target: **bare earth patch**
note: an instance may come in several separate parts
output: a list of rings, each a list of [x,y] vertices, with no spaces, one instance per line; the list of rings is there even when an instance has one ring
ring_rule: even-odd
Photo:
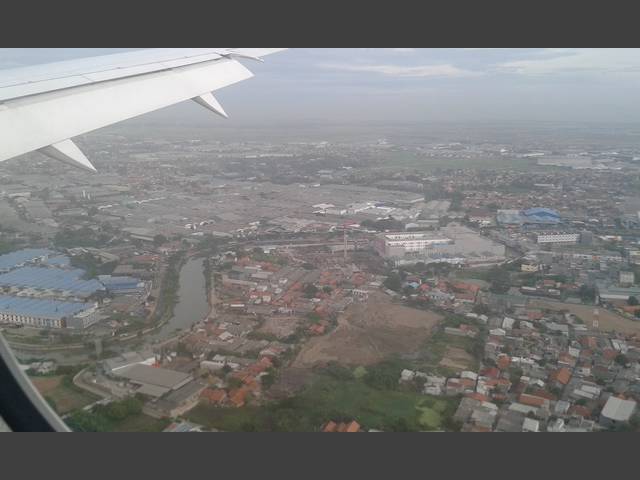
[[[256,331],[267,334],[275,335],[277,338],[282,339],[287,337],[295,333],[301,319],[297,317],[270,317],[266,318],[263,326]]]
[[[391,303],[390,298],[384,294],[375,292],[366,303],[355,303],[349,306],[345,313],[338,319],[338,327],[327,335],[312,339],[303,346],[293,365],[297,367],[307,367],[332,361],[337,361],[343,364],[366,365],[378,362],[393,353],[403,353],[417,350],[442,318],[438,313],[414,309]]]
[[[460,371],[469,369],[473,363],[473,357],[466,351],[460,348],[451,346],[447,346],[445,354],[439,363],[440,366]]]
[[[62,382],[63,376],[51,376],[49,377],[31,377],[31,380],[36,388],[43,396],[52,400],[55,404],[56,411],[60,414],[64,414],[84,406],[96,399],[88,393],[79,392],[74,389],[64,385]]]

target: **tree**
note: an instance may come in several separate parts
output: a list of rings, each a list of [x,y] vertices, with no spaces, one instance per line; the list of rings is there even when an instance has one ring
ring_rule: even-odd
[[[621,353],[616,356],[614,360],[618,365],[625,366],[629,363],[628,357],[625,355]]]
[[[274,384],[275,380],[275,375],[271,372],[270,372],[260,377],[260,379],[262,386],[266,389],[267,389]]]
[[[367,368],[367,372],[363,378],[365,383],[371,387],[382,390],[397,390],[400,373],[404,367],[403,363],[397,360],[391,359],[369,367]]]
[[[581,299],[584,303],[592,303],[594,302],[596,297],[596,293],[595,288],[587,286],[588,285],[582,285],[580,288],[578,293]]]
[[[477,304],[473,307],[472,311],[477,314],[480,315],[486,315],[490,314],[490,309],[487,305],[481,304]]]
[[[393,272],[385,279],[384,284],[384,286],[390,290],[396,291],[397,292],[401,290],[402,284],[399,274],[395,272]]]
[[[304,287],[303,291],[304,291],[305,296],[308,298],[314,298],[317,294],[319,290],[315,285],[311,283],[307,283]]]
[[[508,271],[504,268],[497,266],[491,268],[489,272],[489,277],[491,281],[490,292],[497,294],[503,294],[507,293],[511,286],[510,281],[510,276]]]
[[[153,240],[154,246],[159,247],[166,243],[167,243],[168,240],[167,237],[161,234],[158,234],[154,236]]]

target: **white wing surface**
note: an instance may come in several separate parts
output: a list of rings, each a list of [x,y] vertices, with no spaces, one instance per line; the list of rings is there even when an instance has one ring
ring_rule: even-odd
[[[76,136],[140,115],[190,99],[225,118],[226,113],[211,92],[252,77],[252,73],[236,59],[243,58],[261,61],[261,57],[285,49],[273,48],[210,48],[206,49],[164,49],[144,50],[0,71],[0,162],[28,152],[39,151],[53,158],[92,171],[96,170],[71,139]]]

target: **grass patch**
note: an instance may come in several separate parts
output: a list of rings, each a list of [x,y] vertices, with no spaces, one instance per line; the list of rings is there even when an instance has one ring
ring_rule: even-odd
[[[112,402],[107,405],[97,405],[91,411],[77,410],[66,419],[67,423],[72,430],[82,432],[158,432],[164,430],[171,422],[167,419],[156,419],[142,413],[143,400],[135,397],[128,398]]]
[[[363,366],[359,366],[354,369],[353,374],[356,379],[362,379],[367,373],[367,371],[365,367]]]
[[[283,401],[258,407],[228,408],[217,408],[201,404],[188,414],[189,420],[209,427],[227,431],[318,431],[327,420],[344,421],[356,419],[365,429],[377,429],[387,431],[412,431],[446,429],[451,425],[450,420],[457,406],[457,399],[443,399],[422,395],[415,392],[374,388],[357,379],[343,380],[330,377],[326,375],[320,375],[304,392]]]
[[[30,377],[35,386],[58,414],[63,415],[88,405],[100,399],[100,397],[80,389],[73,384],[72,379],[72,375],[58,375],[54,376],[46,376]]]
[[[157,419],[141,413],[136,415],[130,416],[121,421],[112,423],[112,427],[111,431],[120,432],[161,432],[172,422],[167,419]]]

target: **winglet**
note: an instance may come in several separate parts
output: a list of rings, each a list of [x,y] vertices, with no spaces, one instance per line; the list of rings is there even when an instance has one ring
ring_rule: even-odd
[[[223,52],[219,52],[217,53],[223,57],[231,59],[233,57],[249,59],[260,62],[264,62],[264,60],[258,56],[254,55],[244,52],[233,50],[227,50]]]
[[[96,172],[95,168],[72,140],[68,139],[61,142],[39,149],[38,151],[54,159],[92,172]]]
[[[210,93],[206,93],[192,99],[200,105],[225,118],[229,118],[227,114],[221,105],[214,96]]]

